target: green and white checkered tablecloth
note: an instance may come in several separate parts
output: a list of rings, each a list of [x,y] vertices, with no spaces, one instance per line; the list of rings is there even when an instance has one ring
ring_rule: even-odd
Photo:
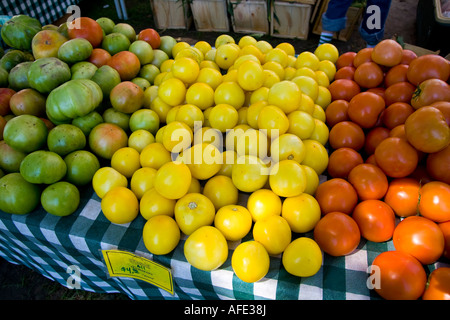
[[[12,16],[20,14],[24,14],[38,19],[42,25],[50,24],[57,20],[66,14],[67,7],[71,5],[75,5],[79,3],[79,0],[0,0],[0,15]]]
[[[115,225],[108,221],[101,211],[100,200],[90,187],[82,192],[82,198],[79,209],[72,215],[65,217],[57,217],[47,213],[41,208],[27,215],[12,215],[0,211],[0,255],[10,262],[24,265],[65,286],[73,286],[73,280],[78,281],[82,290],[106,293],[121,292],[133,299],[177,299],[182,300],[197,299],[280,300],[345,300],[380,299],[378,295],[367,288],[367,268],[379,252],[393,249],[393,242],[377,243],[362,241],[357,251],[345,257],[334,257],[324,254],[323,266],[317,274],[311,277],[300,278],[287,273],[281,264],[280,256],[271,257],[270,269],[265,278],[255,283],[245,283],[234,275],[231,265],[231,254],[238,243],[229,243],[229,255],[227,261],[219,269],[209,272],[199,270],[191,266],[184,257],[183,248],[186,237],[184,236],[175,250],[169,254],[163,256],[151,255],[143,245],[142,232],[145,220],[140,216],[131,223],[124,225]],[[118,249],[134,253],[171,268],[175,291],[174,295],[144,281],[131,278],[108,277],[101,251],[106,249]],[[250,234],[243,241],[252,239]],[[436,267],[428,266],[430,271]]]

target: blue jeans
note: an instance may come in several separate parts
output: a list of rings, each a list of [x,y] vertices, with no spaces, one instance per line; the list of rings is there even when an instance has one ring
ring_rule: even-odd
[[[389,12],[391,0],[367,0],[367,5],[364,12],[362,21],[359,30],[362,38],[370,45],[374,45],[383,39],[384,33],[384,26]],[[327,10],[322,17],[322,29],[328,31],[337,32],[346,28],[346,14],[353,0],[330,0],[328,6]]]

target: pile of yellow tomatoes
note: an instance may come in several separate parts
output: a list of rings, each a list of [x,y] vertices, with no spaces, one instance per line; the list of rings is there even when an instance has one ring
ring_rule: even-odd
[[[117,150],[111,158],[111,166],[98,169],[93,179],[94,190],[101,199],[101,207],[104,214],[112,223],[122,224],[131,222],[140,214],[146,221],[143,230],[143,241],[150,253],[158,255],[168,254],[177,247],[183,234],[185,235],[184,254],[190,264],[201,270],[213,270],[219,268],[228,258],[230,242],[237,242],[231,258],[233,270],[240,279],[247,282],[256,282],[268,273],[271,255],[282,255],[283,266],[290,273],[301,277],[314,275],[322,265],[322,253],[316,242],[304,235],[312,230],[321,217],[320,207],[313,195],[328,164],[328,154],[325,147],[329,133],[325,121],[325,109],[332,100],[327,87],[334,78],[338,50],[331,44],[322,45],[314,52],[297,53],[290,43],[284,42],[274,47],[266,41],[246,35],[237,41],[229,35],[220,35],[213,46],[203,40],[191,45],[185,42],[177,42],[172,49],[172,55],[158,66],[159,71],[150,87],[145,90],[144,108],[154,111],[160,119],[160,127],[153,133],[143,130],[130,135],[127,147]],[[250,241],[242,240],[252,232]]]

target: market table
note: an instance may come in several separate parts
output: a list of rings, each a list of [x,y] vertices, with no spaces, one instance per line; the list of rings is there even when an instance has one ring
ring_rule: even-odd
[[[81,202],[78,210],[71,215],[64,217],[57,217],[46,212],[40,207],[31,213],[24,215],[13,215],[0,211],[0,255],[11,263],[22,264],[67,287],[74,287],[74,283],[84,290],[102,293],[125,293],[132,299],[174,299],[179,300],[202,299],[290,300],[357,300],[380,299],[378,295],[366,285],[368,275],[367,268],[379,252],[394,249],[392,242],[378,243],[363,241],[353,254],[343,257],[334,257],[324,254],[323,266],[317,274],[311,277],[300,278],[287,273],[281,264],[281,256],[272,256],[269,271],[265,278],[255,283],[244,283],[234,274],[231,265],[231,255],[234,249],[240,242],[229,243],[229,252],[228,259],[219,269],[209,272],[199,270],[191,266],[186,260],[183,253],[184,235],[174,251],[167,255],[161,256],[150,254],[143,243],[142,232],[145,221],[140,215],[131,223],[123,225],[116,225],[108,221],[101,211],[100,200],[90,186],[81,192]],[[110,277],[101,251],[110,249],[131,252],[138,256],[146,258],[171,269],[173,279],[174,295],[148,282],[128,277]],[[427,266],[429,272],[438,264]],[[241,241],[252,239],[250,234]],[[310,233],[296,236],[312,236]]]

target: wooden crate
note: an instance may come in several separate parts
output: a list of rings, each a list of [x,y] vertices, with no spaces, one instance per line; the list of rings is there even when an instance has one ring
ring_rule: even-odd
[[[227,0],[192,0],[190,4],[196,30],[201,31],[229,32],[230,28],[227,7]]]
[[[287,38],[298,38],[304,40],[308,39],[309,29],[309,22],[312,9],[311,5],[297,3],[283,2],[275,1],[271,10],[271,30],[270,35],[274,37]]]
[[[343,41],[348,41],[350,38],[354,30],[358,25],[364,11],[364,8],[358,7],[349,7],[347,14],[347,23],[345,29],[342,30],[334,35],[333,38]],[[327,10],[329,0],[322,0],[322,2],[317,15],[313,28],[312,33],[320,35],[322,28],[322,24],[321,22],[323,13]]]
[[[269,34],[269,26],[268,13],[267,4],[266,0],[229,0],[229,3],[232,10],[231,21],[234,32],[239,33],[254,33]]]
[[[276,1],[285,2],[289,2],[305,4],[314,5],[316,4],[317,0],[278,0]]]
[[[156,27],[156,28],[161,29],[189,29],[192,24],[192,16],[189,4],[187,1],[175,0],[150,0],[150,2]]]

